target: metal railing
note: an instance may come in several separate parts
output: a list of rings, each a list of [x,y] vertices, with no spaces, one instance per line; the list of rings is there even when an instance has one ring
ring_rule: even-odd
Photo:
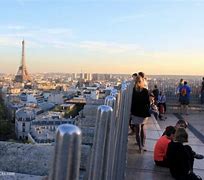
[[[109,96],[107,96],[105,100],[105,104],[98,107],[97,113],[95,130],[94,139],[88,167],[87,166],[87,171],[83,179],[88,180],[123,180],[125,176],[126,159],[128,136],[128,125],[130,112],[132,93],[133,86],[133,82],[124,82],[121,87],[121,89],[119,92],[114,89]],[[81,137],[81,131],[76,126],[72,125],[61,125],[58,129],[56,139],[55,154],[52,171],[49,177],[50,180],[75,180],[79,178],[80,149]]]
[[[123,83],[120,91],[113,90],[110,95],[106,97],[105,101],[105,105],[99,106],[97,114],[96,130],[94,143],[87,177],[85,178],[88,180],[120,180],[124,179],[125,173],[126,159],[128,132],[128,127],[129,117],[131,102],[133,83],[129,82]]]

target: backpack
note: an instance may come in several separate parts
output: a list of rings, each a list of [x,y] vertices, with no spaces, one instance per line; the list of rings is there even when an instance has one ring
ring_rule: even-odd
[[[182,87],[181,92],[181,96],[186,96],[187,95],[187,91],[185,87]]]

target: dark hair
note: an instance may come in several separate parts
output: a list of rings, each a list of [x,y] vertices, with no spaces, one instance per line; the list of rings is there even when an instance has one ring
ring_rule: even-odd
[[[137,73],[133,73],[132,76],[133,78],[133,76],[137,76]]]
[[[140,72],[137,74],[143,78],[145,77],[145,74],[142,72]]]
[[[184,81],[184,85],[188,84],[187,83],[187,81]]]
[[[165,130],[165,133],[164,134],[169,137],[172,135],[170,134],[175,134],[176,130],[175,127],[171,126],[167,126]]]
[[[187,128],[188,124],[185,120],[178,120],[176,124],[176,126],[183,127],[183,128]]]

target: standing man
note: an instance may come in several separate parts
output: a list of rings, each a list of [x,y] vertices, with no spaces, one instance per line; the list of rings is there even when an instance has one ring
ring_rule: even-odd
[[[181,113],[183,113],[187,115],[188,115],[188,106],[190,102],[190,98],[191,88],[187,85],[187,81],[184,81],[184,85],[179,89],[179,100],[181,107]]]

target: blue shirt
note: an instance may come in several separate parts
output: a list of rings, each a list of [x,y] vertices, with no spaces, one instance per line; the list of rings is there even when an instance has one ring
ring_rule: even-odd
[[[186,93],[185,97],[189,98],[190,97],[191,89],[188,85],[182,85],[184,86],[180,87],[179,91],[181,97],[182,96],[181,94],[183,87],[184,89],[185,87]]]

